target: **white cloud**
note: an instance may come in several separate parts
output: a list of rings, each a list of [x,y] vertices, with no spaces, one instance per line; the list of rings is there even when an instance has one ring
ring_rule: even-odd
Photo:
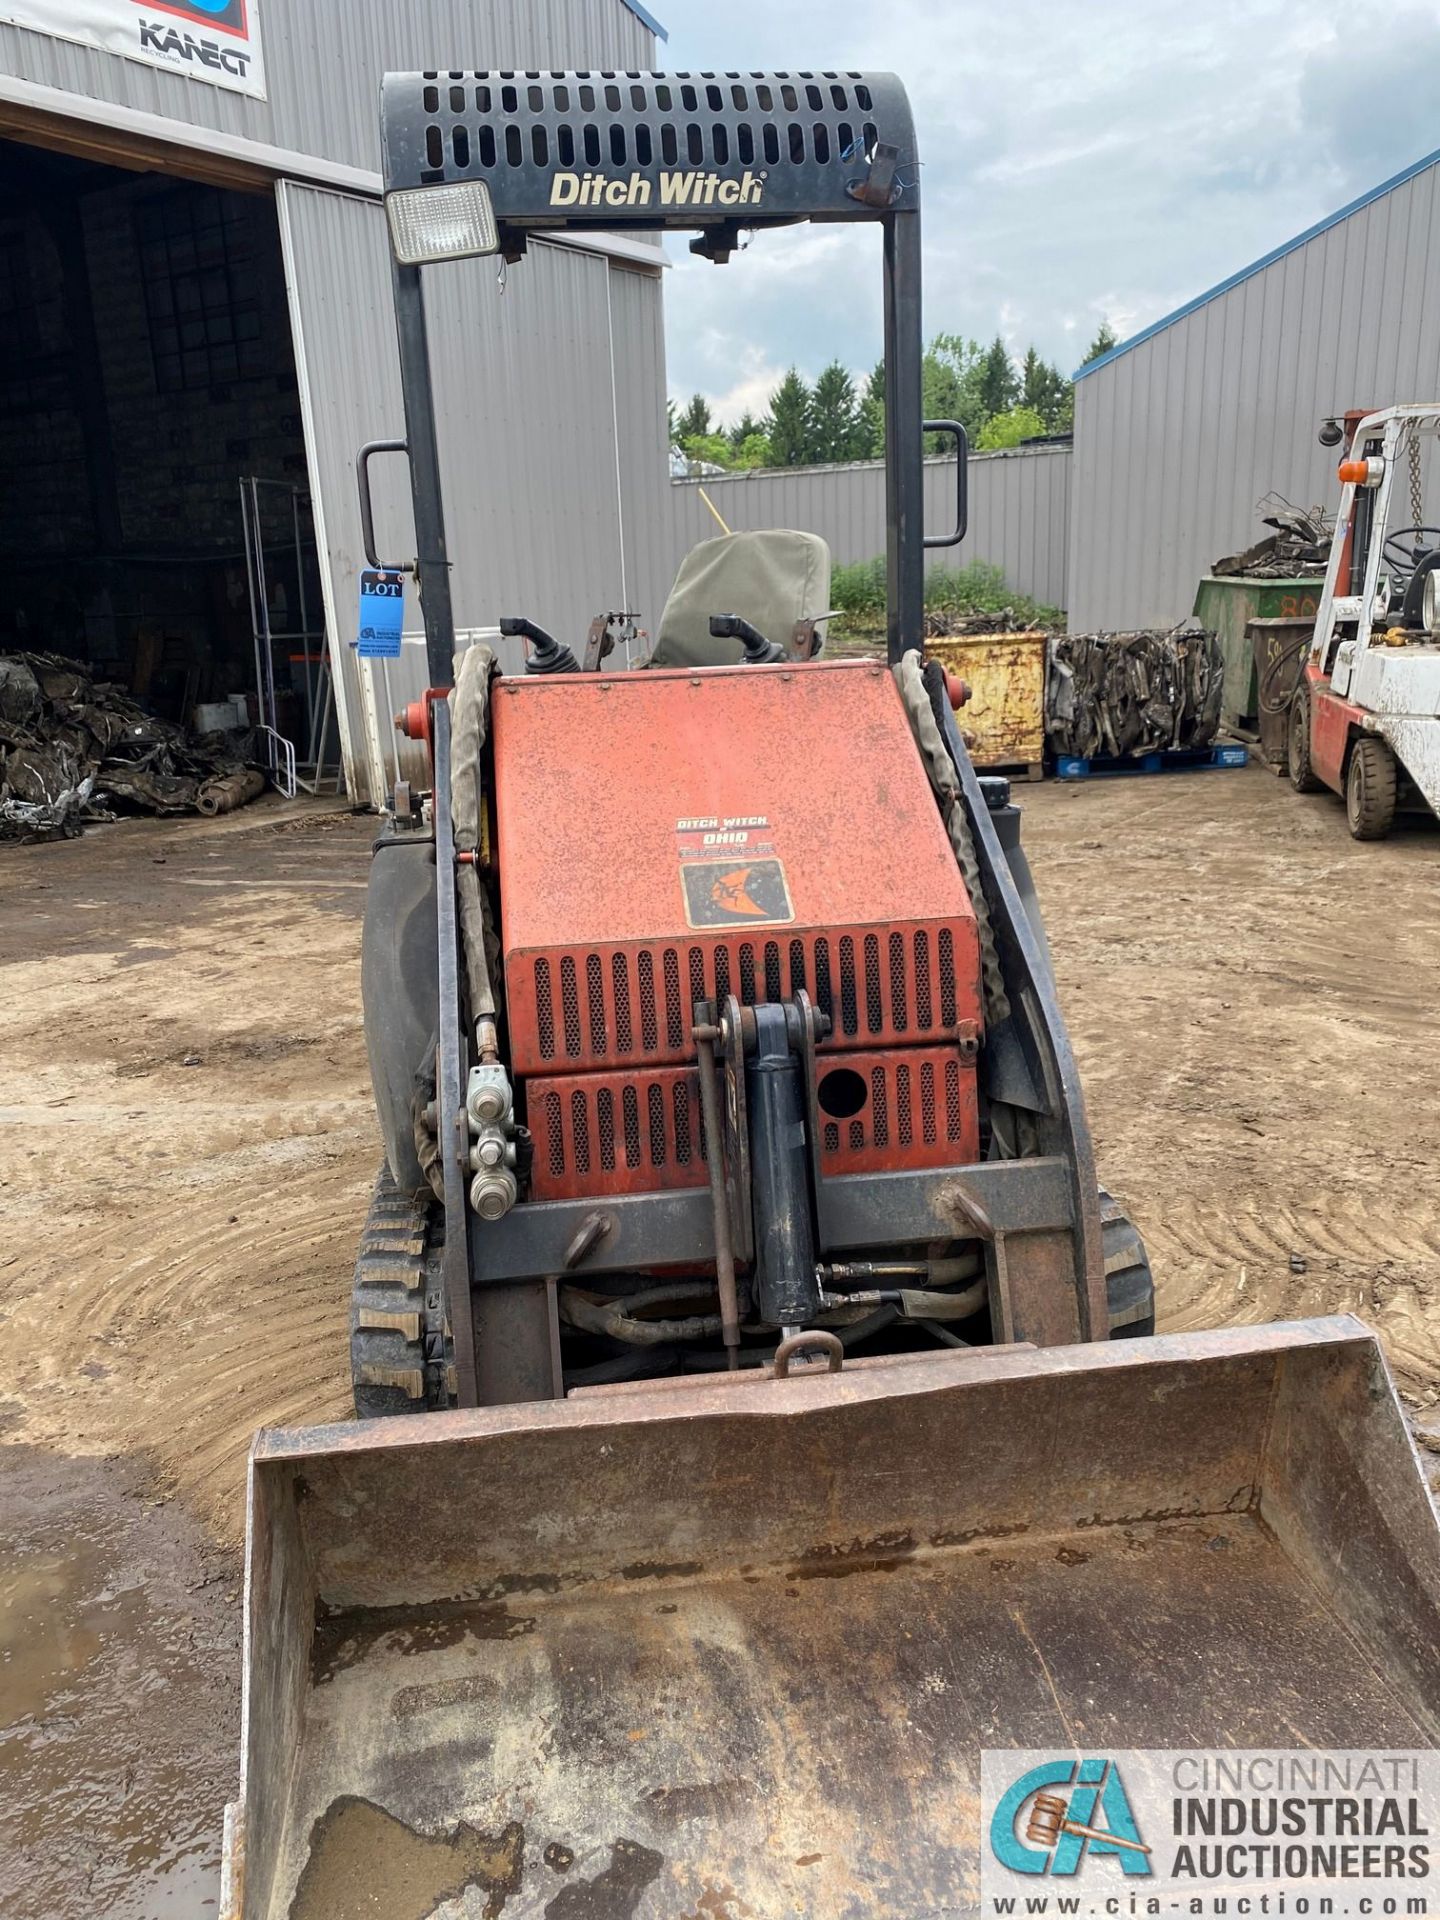
[[[1149,324],[1437,145],[1430,91],[1420,80],[1440,56],[1440,19],[1430,6],[1395,7],[1390,0],[1315,0],[1298,11],[1289,0],[1054,0],[893,0],[882,10],[856,0],[729,0],[667,0],[665,64],[676,68],[787,67],[804,62],[899,71],[910,90],[925,174],[925,329],[1004,338],[1018,354],[1032,341],[1069,371],[1105,317],[1123,334]],[[750,394],[793,362],[811,378],[833,357],[862,372],[880,353],[879,261],[873,235],[850,228],[807,228],[769,234],[725,269],[679,255],[667,282],[667,335],[671,389],[759,410]]]
[[[771,395],[786,370],[769,360],[763,347],[748,343],[735,343],[722,335],[717,337],[716,363],[735,365],[737,354],[741,371],[728,387],[703,387],[699,389],[709,403],[713,417],[723,426],[735,425],[747,412],[757,418],[764,417]],[[690,397],[688,391],[674,395],[679,405]]]

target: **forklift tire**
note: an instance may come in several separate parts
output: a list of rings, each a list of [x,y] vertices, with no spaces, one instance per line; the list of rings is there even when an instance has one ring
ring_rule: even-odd
[[[1155,1331],[1154,1281],[1140,1233],[1112,1196],[1102,1189],[1100,1193],[1103,1247],[1109,1315],[1109,1336],[1112,1340],[1150,1337]]]
[[[1312,701],[1308,682],[1302,677],[1296,687],[1290,703],[1287,736],[1287,759],[1290,782],[1296,793],[1320,792],[1322,783],[1312,770],[1310,749],[1312,718]]]
[[[422,1413],[451,1403],[453,1360],[448,1328],[445,1343],[445,1394],[441,1399],[438,1381],[427,1378],[424,1335],[427,1292],[442,1286],[443,1213],[426,1195],[404,1192],[383,1165],[373,1194],[356,1261],[350,1327],[352,1381],[356,1415],[360,1419]]]
[[[1356,740],[1352,748],[1346,778],[1346,811],[1350,833],[1356,840],[1376,840],[1385,837],[1391,829],[1396,807],[1397,769],[1394,755],[1387,742],[1373,735],[1365,735]]]

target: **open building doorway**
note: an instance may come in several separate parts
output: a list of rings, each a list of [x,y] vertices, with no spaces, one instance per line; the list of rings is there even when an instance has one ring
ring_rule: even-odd
[[[61,653],[127,690],[152,715],[191,728],[213,721],[240,695],[236,716],[258,721],[256,627],[270,630],[275,725],[301,746],[309,738],[324,634],[297,381],[273,196],[99,163],[7,139],[0,142],[0,557],[8,590],[0,598],[0,651]],[[264,596],[257,609],[242,513],[242,482],[253,478],[265,536]]]

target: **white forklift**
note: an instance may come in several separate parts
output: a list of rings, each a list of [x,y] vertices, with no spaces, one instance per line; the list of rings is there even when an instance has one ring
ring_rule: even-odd
[[[1440,431],[1440,405],[1404,405],[1328,422],[1321,443],[1347,445],[1338,473],[1343,492],[1321,602],[1305,662],[1290,705],[1288,751],[1290,780],[1299,793],[1328,788],[1344,796],[1350,832],[1358,839],[1379,839],[1389,832],[1397,809],[1440,813],[1440,527],[1423,525],[1423,469],[1427,445]],[[1392,526],[1392,505],[1408,497],[1410,524]]]

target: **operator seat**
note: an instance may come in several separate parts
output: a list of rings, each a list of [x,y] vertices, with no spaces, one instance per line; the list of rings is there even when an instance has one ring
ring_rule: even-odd
[[[830,611],[831,554],[827,543],[816,534],[793,530],[735,532],[697,544],[681,563],[660,621],[658,637],[648,664],[658,667],[696,667],[740,664],[745,652],[741,639],[712,636],[709,625],[712,614],[736,614],[789,653],[798,624],[822,621]]]

